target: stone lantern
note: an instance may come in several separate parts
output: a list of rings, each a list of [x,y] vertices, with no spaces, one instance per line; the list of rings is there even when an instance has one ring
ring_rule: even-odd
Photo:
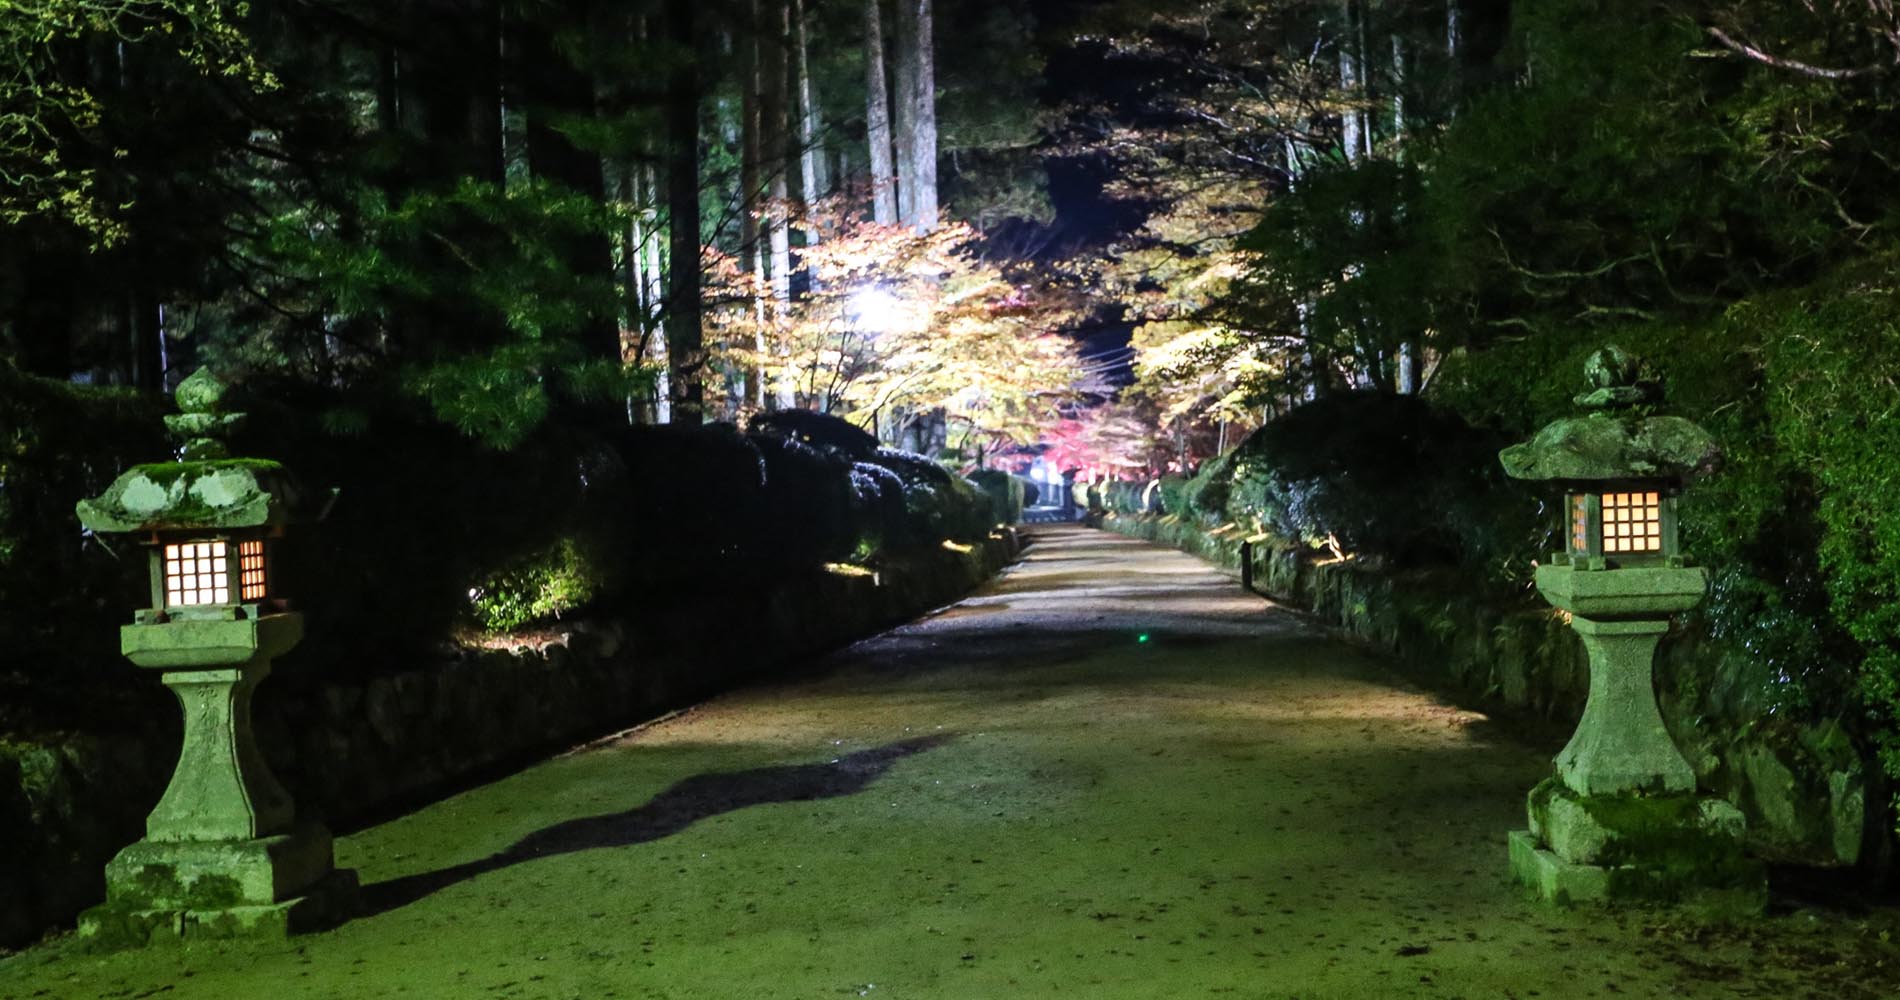
[[[255,743],[250,714],[253,692],[276,659],[302,638],[303,619],[274,592],[273,543],[297,512],[298,494],[284,468],[275,462],[227,457],[222,438],[240,423],[242,415],[217,412],[223,388],[202,369],[178,386],[180,414],[166,417],[168,428],[185,440],[180,461],[135,466],[117,478],[101,496],[77,504],[78,519],[95,533],[131,535],[149,548],[151,604],[121,630],[122,652],[139,667],[157,670],[184,710],[182,752],[167,789],[147,820],[145,838],[121,851],[106,867],[107,902],[81,915],[81,933],[108,943],[140,943],[167,932],[181,936],[283,934],[332,922],[354,899],[354,873],[334,869],[330,833],[318,824],[296,820],[294,802],[272,775]]]
[[[1684,482],[1715,467],[1720,452],[1706,431],[1684,418],[1653,414],[1661,389],[1637,361],[1613,346],[1594,354],[1585,368],[1593,388],[1576,399],[1588,415],[1558,420],[1499,456],[1509,476],[1552,483],[1566,492],[1562,516],[1565,548],[1536,569],[1536,586],[1549,603],[1568,613],[1589,657],[1590,687],[1585,711],[1572,738],[1555,760],[1555,774],[1530,793],[1528,830],[1510,834],[1513,875],[1543,898],[1558,902],[1628,899],[1707,902],[1728,909],[1759,910],[1766,900],[1764,869],[1742,855],[1743,816],[1725,800],[1698,795],[1696,774],[1663,725],[1653,686],[1653,656],[1672,616],[1698,605],[1707,588],[1707,570],[1691,564],[1679,548],[1675,507]]]

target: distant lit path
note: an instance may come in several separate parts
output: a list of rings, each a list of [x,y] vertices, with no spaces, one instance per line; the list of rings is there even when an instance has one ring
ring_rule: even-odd
[[[1283,998],[1840,997],[1896,995],[1893,984],[1817,976],[1819,946],[1846,952],[1847,929],[1800,932],[1789,919],[1695,940],[1648,917],[1555,912],[1524,901],[1505,879],[1504,839],[1549,757],[1402,683],[1376,660],[1330,640],[1189,557],[1098,531],[1050,526],[1016,569],[964,603],[835,655],[820,678],[737,693],[610,744],[567,755],[339,842],[339,862],[360,869],[377,911],[333,932],[273,946],[214,945],[95,958],[46,947],[0,962],[0,997],[304,998],[309,997],[754,998]]]

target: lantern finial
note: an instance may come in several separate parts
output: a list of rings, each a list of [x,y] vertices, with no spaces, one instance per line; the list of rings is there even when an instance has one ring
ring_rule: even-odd
[[[1662,401],[1662,384],[1648,364],[1642,359],[1615,345],[1607,345],[1590,355],[1585,364],[1585,375],[1592,389],[1573,398],[1576,404],[1588,409],[1614,409]]]
[[[228,387],[206,368],[201,368],[178,385],[175,397],[181,412],[164,418],[167,427],[181,442],[180,461],[202,461],[228,457],[227,439],[243,422],[245,414],[220,412],[220,404]]]

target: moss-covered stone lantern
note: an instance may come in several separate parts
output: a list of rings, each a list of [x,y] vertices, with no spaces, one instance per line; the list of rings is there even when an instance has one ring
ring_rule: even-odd
[[[121,851],[107,866],[107,902],[81,916],[81,933],[109,944],[145,942],[160,934],[226,936],[254,933],[283,934],[334,921],[354,899],[354,873],[334,869],[330,834],[319,824],[297,821],[293,800],[275,780],[256,745],[250,717],[251,696],[276,659],[301,640],[304,620],[274,593],[273,541],[298,512],[298,493],[284,468],[275,462],[228,457],[222,440],[243,418],[217,409],[224,388],[204,370],[183,381],[176,393],[181,413],[165,418],[170,429],[185,441],[179,461],[136,466],[118,477],[101,496],[77,504],[78,519],[96,534],[128,534],[149,547],[151,604],[121,629],[122,651],[135,665],[161,671],[161,680],[179,698],[185,721],[181,754],[168,787],[147,820],[145,838]]]
[[[1763,869],[1742,855],[1743,816],[1725,800],[1697,795],[1697,774],[1676,746],[1661,718],[1653,685],[1653,655],[1674,614],[1695,607],[1707,589],[1707,570],[1691,564],[1679,548],[1675,507],[1684,482],[1715,467],[1720,452],[1706,431],[1686,419],[1653,413],[1661,388],[1638,361],[1614,346],[1595,353],[1585,367],[1592,389],[1576,398],[1588,414],[1556,421],[1500,456],[1508,475],[1562,487],[1564,548],[1536,569],[1536,586],[1549,602],[1567,613],[1589,656],[1590,686],[1586,708],[1573,737],[1555,760],[1555,773],[1529,795],[1529,828],[1509,837],[1513,875],[1546,899],[1561,902],[1626,899],[1711,902],[1728,909],[1759,909],[1766,899]]]

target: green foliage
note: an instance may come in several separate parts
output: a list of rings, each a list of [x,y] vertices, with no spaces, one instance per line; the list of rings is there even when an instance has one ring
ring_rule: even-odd
[[[1900,369],[1900,291],[1893,280],[1895,254],[1859,263],[1811,289],[1770,302],[1745,304],[1731,311],[1732,322],[1764,336],[1763,374],[1767,382],[1768,432],[1790,465],[1809,471],[1813,497],[1811,518],[1819,528],[1818,567],[1833,620],[1861,649],[1860,690],[1889,723],[1883,731],[1883,750],[1890,773],[1900,776],[1900,512],[1891,501],[1900,485],[1900,389],[1890,375]]]
[[[1247,275],[1237,280],[1215,311],[1236,328],[1274,333],[1297,331],[1310,347],[1341,357],[1357,357],[1376,380],[1388,380],[1400,345],[1431,328],[1439,248],[1428,237],[1410,207],[1422,198],[1421,172],[1408,163],[1376,159],[1359,165],[1329,164],[1310,169],[1290,191],[1280,197],[1240,243]]]
[[[1188,481],[1182,491],[1183,510],[1193,517],[1218,522],[1225,519],[1230,496],[1235,453],[1230,451],[1209,459]]]
[[[475,618],[484,629],[494,632],[512,631],[526,625],[557,618],[585,607],[600,595],[602,568],[593,564],[588,552],[577,546],[573,538],[562,538],[549,548],[506,567],[471,590],[470,605]]]
[[[382,328],[397,337],[403,388],[426,402],[439,419],[496,448],[514,447],[535,431],[562,400],[585,402],[620,399],[650,387],[652,374],[584,354],[574,335],[591,323],[614,320],[619,305],[610,276],[576,274],[562,252],[576,237],[609,232],[618,220],[602,205],[541,180],[505,185],[462,178],[448,191],[414,191],[393,204],[375,188],[361,188],[349,227],[299,213],[278,219],[270,244],[272,253],[333,327]],[[242,339],[235,347],[251,364],[294,370],[296,353],[254,331],[232,332]],[[308,328],[290,327],[278,339],[310,336]]]
[[[114,554],[84,543],[73,509],[78,500],[99,494],[125,466],[164,456],[168,450],[155,402],[126,391],[82,388],[27,376],[0,361],[0,609],[0,646],[11,669],[33,669],[46,664],[58,664],[65,679],[86,675],[116,659],[115,623],[124,616],[122,600],[140,594],[146,565],[136,545],[114,542]],[[99,599],[109,594],[117,608]]]
[[[1181,514],[1188,510],[1187,493],[1189,482],[1185,477],[1171,475],[1162,477],[1159,481],[1159,501],[1162,512],[1169,514]]]
[[[247,5],[189,0],[7,0],[0,12],[0,128],[0,223],[11,225],[37,218],[60,219],[87,234],[98,247],[124,240],[127,203],[115,201],[101,184],[98,162],[126,156],[124,148],[113,148],[103,156],[74,140],[76,132],[96,142],[103,115],[100,81],[72,72],[77,62],[70,57],[75,46],[110,41],[120,45],[120,66],[147,47],[167,48],[199,75],[239,82],[257,94],[277,88],[279,82],[256,58],[250,41],[238,27],[249,12]]]
[[[968,480],[921,456],[885,447],[870,462],[896,476],[902,487],[902,497],[908,521],[906,536],[914,544],[932,544],[941,540],[964,541],[985,536],[993,523],[990,519],[991,509],[988,497]]]
[[[1021,520],[1025,496],[1025,481],[1005,471],[996,469],[977,469],[968,477],[988,498],[994,523],[1001,524],[1015,524]]]
[[[1661,7],[1619,0],[1534,0],[1513,5],[1514,59],[1530,75],[1528,85],[1497,88],[1474,101],[1422,158],[1429,181],[1415,211],[1438,246],[1440,308],[1474,315],[1458,342],[1480,343],[1528,328],[1541,332],[1575,321],[1597,323],[1700,313],[1761,289],[1811,280],[1825,263],[1857,248],[1891,208],[1895,164],[1881,151],[1895,133],[1891,103],[1866,89],[1790,76],[1739,59],[1699,58],[1706,41],[1697,23]],[[1759,14],[1775,5],[1747,4]]]
[[[1289,540],[1400,566],[1463,566],[1484,585],[1512,588],[1538,550],[1541,521],[1535,501],[1507,483],[1495,455],[1506,441],[1496,433],[1470,427],[1458,416],[1415,397],[1373,393],[1343,393],[1300,407],[1263,427],[1219,460],[1211,461],[1183,490],[1183,499],[1211,520],[1230,521]]]

